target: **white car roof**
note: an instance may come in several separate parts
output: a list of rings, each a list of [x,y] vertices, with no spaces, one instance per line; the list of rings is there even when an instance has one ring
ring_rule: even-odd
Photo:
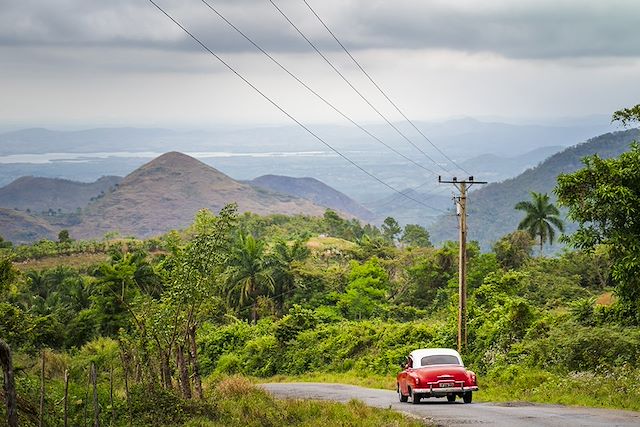
[[[452,349],[442,348],[427,348],[423,349],[418,349],[411,352],[409,356],[413,359],[414,367],[419,366],[420,362],[423,357],[437,355],[448,355],[455,356],[459,360],[459,364],[463,366],[462,360],[460,354],[456,351]]]

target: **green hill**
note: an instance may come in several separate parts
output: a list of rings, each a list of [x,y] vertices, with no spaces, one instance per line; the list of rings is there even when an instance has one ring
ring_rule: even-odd
[[[162,155],[132,172],[121,181],[117,188],[91,203],[84,209],[81,223],[69,229],[76,238],[94,238],[99,237],[110,231],[118,231],[123,234],[146,237],[161,234],[172,229],[179,229],[188,226],[197,211],[203,208],[217,211],[227,204],[233,202],[237,203],[240,212],[248,211],[260,214],[295,214],[302,213],[310,215],[320,216],[325,212],[325,208],[303,199],[255,188],[234,180],[221,172],[187,155],[176,152],[171,152]]]
[[[477,240],[485,250],[501,236],[516,229],[522,214],[514,209],[515,204],[522,200],[529,200],[531,191],[549,193],[555,201],[553,192],[558,174],[574,172],[583,166],[581,161],[584,157],[597,154],[604,158],[616,157],[628,149],[631,142],[640,139],[640,129],[632,129],[602,135],[566,149],[550,157],[535,167],[528,170],[514,178],[484,186],[470,193],[468,199],[468,213],[469,240]],[[441,217],[429,228],[433,242],[457,239],[457,217]],[[568,224],[568,232],[576,228],[572,224]]]

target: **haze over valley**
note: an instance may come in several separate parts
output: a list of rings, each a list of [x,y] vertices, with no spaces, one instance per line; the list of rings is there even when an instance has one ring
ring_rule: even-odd
[[[623,152],[635,136],[633,130],[603,137],[586,144],[567,160],[558,162],[554,156],[593,132],[603,132],[613,127],[601,118],[589,118],[571,126],[486,123],[470,119],[422,124],[439,133],[440,140],[457,149],[450,159],[442,159],[440,171],[430,165],[431,172],[420,168],[403,157],[389,151],[374,149],[341,126],[324,126],[323,130],[339,142],[339,147],[352,158],[406,195],[396,194],[352,167],[335,153],[318,146],[291,127],[259,128],[251,130],[192,132],[155,129],[104,128],[79,131],[57,131],[30,129],[1,134],[0,178],[6,187],[0,188],[0,208],[5,208],[4,215],[5,235],[18,242],[54,237],[61,228],[68,228],[78,237],[97,238],[111,231],[146,237],[187,226],[198,208],[220,209],[225,203],[238,202],[241,211],[320,215],[328,208],[377,226],[390,216],[402,224],[421,224],[429,229],[435,242],[456,239],[456,223],[452,211],[451,188],[437,184],[437,173],[461,174],[459,167],[479,172],[475,178],[489,181],[493,184],[471,195],[470,237],[486,249],[518,223],[512,206],[534,189],[549,193],[558,174],[577,170],[581,156],[598,153],[606,157]],[[176,158],[149,178],[152,188],[133,184],[137,169],[151,160],[153,165],[167,156],[155,151],[169,147],[184,148],[187,155]],[[211,166],[212,175],[205,173],[198,178],[177,180],[171,176],[196,173],[205,164]],[[193,192],[188,202],[167,196]],[[225,184],[219,184],[215,174],[221,172],[230,176]],[[173,212],[173,219],[158,217],[159,212]],[[193,193],[194,182],[204,186],[200,193]],[[536,182],[547,183],[532,185],[528,176],[540,176]],[[492,201],[490,194],[501,194],[500,202]],[[109,213],[114,202],[120,214]],[[555,168],[546,172],[548,162],[555,162]],[[264,200],[256,204],[255,197],[261,193]],[[279,199],[270,200],[264,191]],[[242,194],[233,192],[244,187]],[[129,190],[137,193],[124,196]]]

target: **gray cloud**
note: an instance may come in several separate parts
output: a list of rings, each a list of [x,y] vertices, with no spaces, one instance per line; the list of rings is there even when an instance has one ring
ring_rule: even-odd
[[[470,52],[493,52],[509,58],[564,58],[612,56],[640,56],[640,34],[637,30],[637,24],[640,20],[640,2],[629,0],[592,1],[562,0],[455,2],[444,4],[436,2],[410,2],[405,0],[391,3],[375,1],[362,13],[360,46],[374,45],[394,47],[449,49]]]
[[[640,57],[640,33],[636,30],[640,18],[640,2],[633,0],[518,0],[463,1],[413,0],[334,0],[328,1],[310,0],[312,4],[347,45],[356,49],[441,49],[468,52],[487,52],[518,59],[612,57]],[[52,3],[33,0],[5,1],[0,19],[0,45],[11,46],[111,47],[193,51],[199,48],[146,1],[111,0],[107,2],[95,0],[58,0]],[[230,19],[269,50],[280,52],[303,52],[310,49],[266,0],[210,1]],[[251,46],[197,0],[159,0],[160,4],[181,20],[217,52],[243,52],[254,51]],[[325,49],[338,49],[300,0],[276,0],[278,4]]]

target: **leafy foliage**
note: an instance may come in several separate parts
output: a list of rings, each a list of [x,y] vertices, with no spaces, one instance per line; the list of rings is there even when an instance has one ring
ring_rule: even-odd
[[[430,237],[428,231],[423,227],[419,225],[415,224],[406,224],[403,233],[400,239],[400,242],[408,246],[421,247],[428,247],[432,246],[430,241]]]
[[[558,210],[549,200],[548,194],[543,194],[531,191],[532,201],[521,201],[515,205],[515,209],[525,211],[526,215],[524,219],[518,224],[518,229],[522,229],[526,230],[534,237],[538,238],[541,252],[545,242],[553,243],[555,236],[555,226],[560,232],[564,231],[564,226],[562,221],[559,216],[560,214]]]
[[[621,316],[636,323],[640,322],[640,232],[640,222],[638,218],[640,211],[640,145],[634,143],[628,152],[615,159],[602,159],[598,156],[589,157],[584,159],[585,168],[574,173],[560,176],[556,190],[560,203],[569,209],[568,217],[580,224],[579,230],[567,239],[571,244],[580,249],[591,250],[603,244],[609,247],[612,263],[612,276],[617,285],[616,291],[624,307]]]

